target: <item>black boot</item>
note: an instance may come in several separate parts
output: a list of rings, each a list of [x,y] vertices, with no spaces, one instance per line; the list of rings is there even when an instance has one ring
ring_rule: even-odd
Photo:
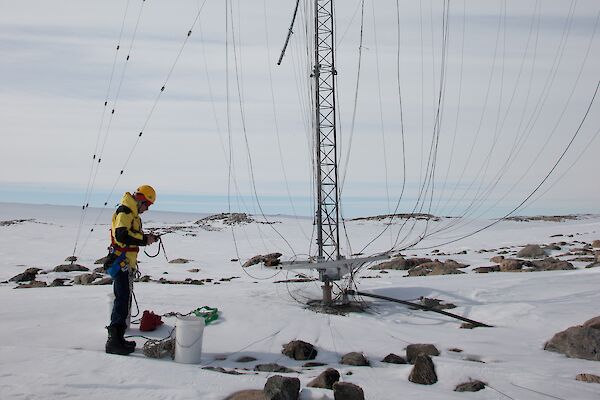
[[[124,339],[124,335],[127,328],[125,327],[119,327],[119,337],[122,338],[124,345],[132,349],[135,349],[136,345],[136,342],[134,341],[129,341]]]
[[[134,351],[134,347],[127,346],[123,337],[124,329],[122,330],[116,326],[108,326],[108,338],[105,349],[107,353],[111,354],[126,355],[130,354]]]

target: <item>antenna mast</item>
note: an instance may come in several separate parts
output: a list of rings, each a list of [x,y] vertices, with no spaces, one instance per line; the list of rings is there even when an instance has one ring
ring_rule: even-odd
[[[335,79],[337,72],[335,68],[333,0],[314,0],[315,60],[312,76],[315,80],[316,117],[315,122],[316,178],[317,190],[317,205],[316,220],[317,228],[318,262],[340,260],[339,241],[339,204],[338,181],[336,136],[336,102]],[[320,278],[324,282],[323,293],[325,303],[331,303],[331,280],[341,279],[321,271]]]

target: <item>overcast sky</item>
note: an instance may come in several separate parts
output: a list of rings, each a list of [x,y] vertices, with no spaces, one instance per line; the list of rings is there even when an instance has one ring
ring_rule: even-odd
[[[82,204],[90,177],[94,185],[93,206],[99,206],[116,184],[110,203],[143,182],[154,185],[160,194],[157,208],[205,211],[208,203],[216,212],[228,209],[223,202],[229,191],[252,203],[253,186],[272,212],[290,213],[289,193],[301,214],[310,215],[311,178],[311,116],[306,36],[307,2],[303,0],[283,66],[276,65],[295,4],[293,0],[230,1],[230,19],[226,25],[225,1],[207,0],[57,1],[0,1],[0,136],[3,142],[0,163],[0,201],[47,202]],[[436,167],[420,211],[440,214],[499,215],[520,203],[545,178],[577,131],[600,79],[599,2],[559,0],[449,1],[447,54],[442,47],[444,1],[399,1],[400,31],[398,36],[396,0],[364,0],[364,11],[360,0],[336,1],[340,166],[348,213],[388,213],[403,193],[399,211],[412,212],[432,159]],[[600,185],[597,178],[599,146],[600,102],[597,98],[565,157],[532,199],[531,213],[600,212]],[[363,46],[354,125],[353,123],[362,13]],[[184,47],[185,38],[199,11],[200,17]],[[93,153],[102,158],[101,164],[91,162]],[[153,108],[165,80],[166,88]],[[432,143],[437,144],[437,152],[430,153]],[[197,195],[209,200],[200,205]]]

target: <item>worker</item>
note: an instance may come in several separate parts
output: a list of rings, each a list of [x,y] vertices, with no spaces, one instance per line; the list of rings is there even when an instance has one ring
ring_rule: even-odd
[[[111,232],[111,243],[108,256],[104,266],[113,279],[114,302],[111,315],[111,320],[108,328],[108,338],[105,349],[106,353],[124,355],[132,353],[135,349],[135,341],[125,341],[124,336],[127,326],[127,321],[130,310],[134,276],[137,271],[137,257],[140,246],[150,245],[158,240],[158,236],[153,234],[143,234],[140,214],[144,213],[156,200],[156,192],[150,185],[142,185],[132,194],[128,192],[124,194],[118,207],[112,217]]]

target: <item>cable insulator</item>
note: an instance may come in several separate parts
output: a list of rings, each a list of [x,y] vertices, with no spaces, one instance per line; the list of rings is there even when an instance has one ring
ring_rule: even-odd
[[[109,102],[105,101],[104,106],[107,106],[107,103]]]
[[[107,202],[106,203],[105,201],[104,206],[107,206]]]
[[[85,206],[82,206],[82,209],[85,209]]]
[[[120,172],[120,175],[123,175],[124,171],[122,169]]]
[[[110,113],[114,114],[115,113],[115,109],[112,109],[112,112]]]
[[[127,62],[129,60],[130,56],[131,55],[127,55],[126,60]]]
[[[93,232],[94,230],[94,228],[91,228],[90,232]]]
[[[164,91],[165,87],[166,86],[162,86],[161,91],[162,93]]]
[[[189,30],[187,36],[189,37],[192,33],[191,29],[190,32]]]
[[[116,48],[116,50],[119,50],[120,49],[120,45],[117,45]]]
[[[139,137],[141,137],[143,133],[144,132],[140,132],[139,135]]]
[[[100,163],[102,159],[100,157],[98,160],[98,163]]]

